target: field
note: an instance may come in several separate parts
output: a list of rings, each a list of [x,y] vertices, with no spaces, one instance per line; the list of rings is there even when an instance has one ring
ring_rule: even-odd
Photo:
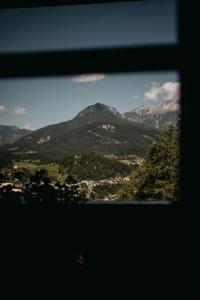
[[[48,171],[48,175],[51,177],[59,178],[62,179],[60,174],[58,174],[58,171],[59,165],[54,163],[48,164],[40,164],[42,165],[32,163],[30,162],[16,162],[13,164],[13,168],[18,169],[26,168],[26,169],[30,170],[31,174],[34,174],[36,170],[44,169]]]
[[[132,165],[132,161],[125,159],[123,160],[119,160],[119,162],[120,162],[127,165]]]

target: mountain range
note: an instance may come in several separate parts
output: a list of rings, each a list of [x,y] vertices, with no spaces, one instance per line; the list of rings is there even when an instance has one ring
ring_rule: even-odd
[[[168,125],[176,120],[178,107],[173,101],[168,101],[160,104],[141,106],[128,113],[120,114],[115,108],[99,103],[87,107],[76,115],[72,120],[47,126],[38,130],[29,132],[23,131],[24,135],[11,144],[6,144],[1,147],[1,151],[7,152],[12,159],[39,158],[45,160],[57,160],[62,159],[67,155],[78,153],[83,153],[94,152],[100,154],[135,154],[142,157],[151,143],[154,137],[160,133],[160,129],[164,129]]]
[[[16,126],[12,126],[0,125],[0,146],[4,145],[5,144],[12,144],[14,143],[22,137],[30,133],[32,131],[25,129],[21,129]]]
[[[170,125],[172,123],[176,122],[177,118],[177,114],[179,113],[179,103],[176,101],[169,100],[167,101],[152,105],[143,105],[138,107],[131,111],[124,114],[124,117],[128,120],[135,123],[139,123],[152,127],[159,129],[164,129]]]

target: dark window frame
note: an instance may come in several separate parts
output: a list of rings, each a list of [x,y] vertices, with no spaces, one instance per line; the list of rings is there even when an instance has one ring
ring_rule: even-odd
[[[190,33],[191,26],[190,23],[191,5],[183,1],[178,1],[178,43],[175,45],[132,47],[126,47],[85,50],[65,51],[21,53],[4,54],[0,54],[0,78],[18,78],[38,76],[54,76],[67,75],[79,73],[102,72],[114,73],[119,72],[127,72],[154,71],[161,70],[163,71],[176,70],[180,73],[182,87],[181,110],[181,157],[182,159],[181,198],[180,202],[171,206],[180,207],[191,206],[192,202],[188,197],[191,193],[196,181],[192,181],[195,176],[187,177],[186,172],[192,175],[194,164],[194,160],[192,167],[188,162],[189,152],[188,143],[192,140],[188,130],[192,128],[192,119],[193,115],[186,98],[191,94],[191,90],[187,88],[188,82],[191,82],[190,77],[191,71],[190,62],[186,59],[183,64],[183,53],[187,50],[191,50],[188,41],[191,40]],[[9,1],[1,2],[0,9],[5,8],[41,6],[45,6],[58,5],[62,5],[86,3],[109,2],[119,2],[114,0],[109,1],[53,1],[47,0],[45,1],[28,1],[16,1],[15,4],[10,6]]]

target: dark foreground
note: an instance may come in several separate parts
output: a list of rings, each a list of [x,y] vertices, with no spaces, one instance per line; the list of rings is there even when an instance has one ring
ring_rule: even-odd
[[[95,299],[99,295],[102,300],[105,295],[111,298],[117,295],[124,300],[128,294],[132,299],[146,299],[147,293],[157,299],[163,299],[163,294],[170,299],[174,296],[178,299],[178,295],[186,286],[187,278],[185,269],[187,266],[185,241],[189,242],[183,210],[179,207],[171,205],[156,206],[136,205],[71,205],[53,208],[36,209],[26,205],[20,205],[13,209],[1,209],[0,214],[0,232],[1,240],[0,257],[1,289],[2,295],[1,299],[56,299],[86,299],[91,298]]]

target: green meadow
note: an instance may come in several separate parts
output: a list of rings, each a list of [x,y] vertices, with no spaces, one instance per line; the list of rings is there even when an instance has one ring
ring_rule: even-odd
[[[43,169],[45,169],[50,177],[60,178],[60,180],[62,176],[59,174],[58,173],[59,164],[54,163],[48,164],[41,164],[30,162],[14,162],[13,167],[14,168],[22,169],[25,168],[29,170],[30,170],[31,174],[34,174],[36,170],[37,171]]]

